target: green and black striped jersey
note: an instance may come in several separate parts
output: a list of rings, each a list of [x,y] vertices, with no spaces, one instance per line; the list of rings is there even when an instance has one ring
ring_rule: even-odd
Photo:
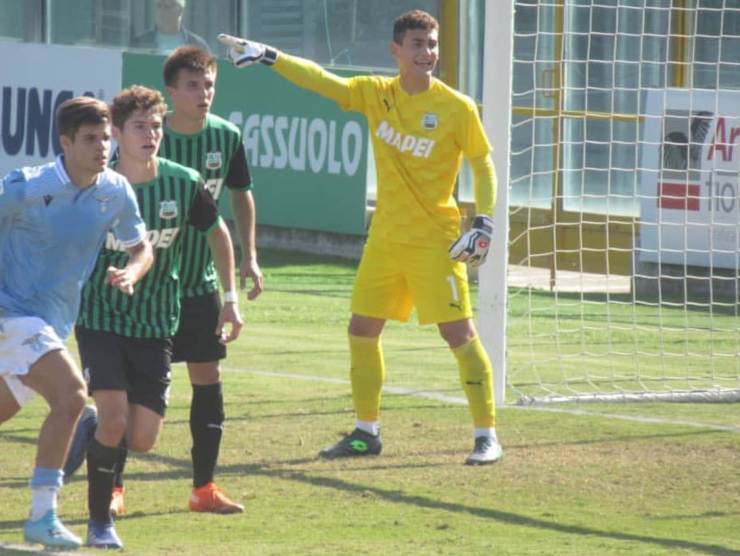
[[[183,231],[191,226],[205,234],[219,219],[218,210],[211,195],[204,189],[202,180],[198,172],[159,157],[157,178],[148,182],[133,185],[141,214],[147,228],[147,236],[154,250],[154,261],[148,272],[135,287],[133,295],[129,296],[106,283],[107,268],[111,266],[122,268],[126,264],[128,256],[122,243],[109,232],[104,246],[99,255],[92,274],[82,290],[81,305],[77,325],[94,330],[108,332],[128,337],[147,338],[165,338],[174,335],[179,321],[181,289],[179,277],[179,267],[183,250]]]
[[[185,135],[174,132],[171,128],[165,125],[164,135],[158,155],[193,169],[200,173],[204,180],[206,189],[210,192],[217,203],[224,184],[228,189],[244,191],[251,189],[252,183],[240,131],[234,124],[213,114],[208,114],[204,129],[197,134]],[[197,296],[216,291],[218,286],[216,270],[204,235],[191,227],[186,227],[183,231],[183,255],[181,265],[181,273],[183,296],[187,298]]]

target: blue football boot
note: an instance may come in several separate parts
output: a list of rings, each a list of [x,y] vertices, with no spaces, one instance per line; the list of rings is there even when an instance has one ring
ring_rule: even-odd
[[[119,549],[123,548],[123,544],[120,538],[116,533],[113,522],[105,522],[90,520],[88,523],[88,529],[87,544],[89,547],[105,549]]]
[[[59,549],[74,549],[79,548],[82,544],[81,539],[66,528],[61,522],[57,516],[55,510],[50,509],[37,521],[27,520],[24,526],[24,540],[29,543],[36,543],[41,544],[47,547]]]

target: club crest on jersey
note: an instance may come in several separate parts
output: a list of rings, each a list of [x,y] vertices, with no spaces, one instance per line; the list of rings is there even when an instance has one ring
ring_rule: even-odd
[[[222,153],[217,151],[218,152],[210,152],[206,154],[206,160],[205,165],[207,169],[212,170],[216,170],[222,167]]]
[[[161,201],[160,204],[159,214],[160,218],[165,220],[169,220],[173,219],[177,217],[178,213],[177,201],[173,200],[169,200],[165,201]]]
[[[422,117],[422,121],[421,123],[423,128],[427,130],[435,130],[438,126],[438,116],[434,113],[424,113]]]

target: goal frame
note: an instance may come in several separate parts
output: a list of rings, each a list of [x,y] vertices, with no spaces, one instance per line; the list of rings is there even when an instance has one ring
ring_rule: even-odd
[[[483,105],[482,120],[493,149],[492,155],[498,179],[498,187],[491,252],[487,263],[479,269],[480,294],[479,299],[479,326],[483,343],[491,358],[494,369],[494,383],[496,404],[503,405],[506,401],[507,375],[507,318],[509,235],[510,231],[509,202],[512,102],[512,62],[514,58],[514,23],[515,1],[511,0],[486,10],[484,32],[483,90]],[[567,395],[554,394],[546,397],[523,396],[514,403],[522,405],[546,402],[732,402],[740,402],[740,388],[705,388],[665,391],[590,393]]]
[[[495,11],[489,4],[485,12],[483,69],[483,102],[482,121],[493,150],[492,157],[498,182],[491,251],[486,263],[479,268],[479,324],[482,341],[491,359],[494,371],[494,391],[496,403],[501,406],[505,403],[506,387],[507,270],[508,264],[509,209],[508,188],[509,183],[512,71],[514,24],[514,0],[497,3]]]

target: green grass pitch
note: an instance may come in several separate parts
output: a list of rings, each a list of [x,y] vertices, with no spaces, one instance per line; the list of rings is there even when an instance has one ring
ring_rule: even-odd
[[[413,393],[385,393],[382,416],[384,453],[381,457],[346,461],[319,461],[316,453],[352,427],[346,332],[354,264],[324,258],[265,250],[261,255],[267,290],[257,302],[241,301],[246,327],[224,366],[227,420],[217,479],[232,497],[247,505],[245,514],[228,516],[190,514],[187,510],[190,481],[188,410],[190,391],[184,366],[175,366],[170,409],[160,441],[150,454],[130,456],[127,471],[127,514],[116,523],[128,555],[421,554],[599,555],[604,554],[740,554],[740,404],[700,404],[570,405],[539,410],[505,407],[498,410],[498,431],[506,452],[503,462],[486,468],[461,465],[472,444],[468,413],[463,404],[437,401],[416,391],[462,398],[453,359],[434,327],[390,323],[384,335],[389,386]],[[39,424],[46,410],[38,399],[0,429],[0,554],[29,554],[20,543],[29,500],[28,482]],[[76,477],[60,494],[60,514],[68,526],[83,536],[87,526],[85,477]]]

